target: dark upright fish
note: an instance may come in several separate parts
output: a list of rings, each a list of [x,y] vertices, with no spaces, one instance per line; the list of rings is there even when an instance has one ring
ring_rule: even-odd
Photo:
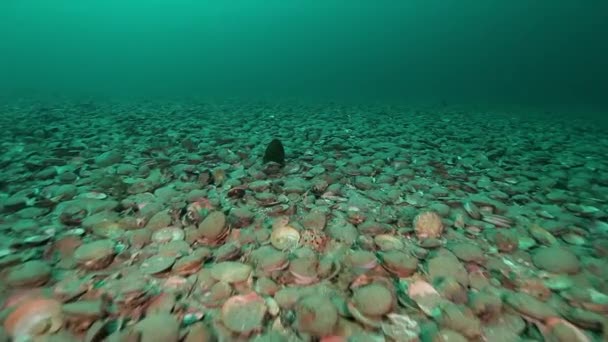
[[[265,151],[263,159],[264,164],[270,162],[274,162],[283,166],[285,165],[285,154],[283,145],[279,139],[273,139],[268,145]]]

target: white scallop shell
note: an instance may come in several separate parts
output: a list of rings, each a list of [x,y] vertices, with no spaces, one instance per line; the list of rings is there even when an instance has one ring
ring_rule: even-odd
[[[290,226],[285,225],[274,228],[271,234],[270,241],[272,245],[276,248],[280,250],[285,250],[294,248],[298,246],[300,239],[300,233],[294,228]]]

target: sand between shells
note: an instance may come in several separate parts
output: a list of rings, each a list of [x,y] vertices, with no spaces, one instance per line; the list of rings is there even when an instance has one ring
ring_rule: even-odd
[[[606,203],[608,193],[608,142],[591,129],[555,121],[548,129],[543,121],[498,115],[488,126],[487,116],[453,110],[417,111],[400,107],[221,104],[144,105],[60,103],[47,110],[36,104],[4,107],[3,127],[15,128],[0,140],[3,146],[1,195],[0,296],[2,302],[0,339],[54,341],[206,341],[518,341],[522,340],[591,341],[607,338],[608,290],[608,229]],[[273,137],[284,141],[288,161],[284,167],[261,162],[264,147]]]

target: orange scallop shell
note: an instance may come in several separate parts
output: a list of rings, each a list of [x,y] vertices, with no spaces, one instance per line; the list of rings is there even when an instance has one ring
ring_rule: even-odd
[[[16,340],[25,337],[44,333],[57,331],[63,325],[62,310],[62,306],[59,301],[52,299],[34,298],[36,299],[29,299],[19,304],[14,311],[9,314],[4,323],[4,327],[9,334]],[[40,331],[43,323],[46,325],[44,331]]]

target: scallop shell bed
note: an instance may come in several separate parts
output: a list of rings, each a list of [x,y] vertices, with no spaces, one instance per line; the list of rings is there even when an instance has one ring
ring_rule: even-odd
[[[324,104],[318,105],[221,102],[87,103],[67,102],[1,105],[0,254],[0,341],[152,341],[516,341],[605,341],[608,337],[608,142],[604,129],[576,119],[536,117],[521,109],[506,111],[452,107],[428,108]],[[264,151],[272,139],[279,139],[285,147],[285,166],[263,163]]]

